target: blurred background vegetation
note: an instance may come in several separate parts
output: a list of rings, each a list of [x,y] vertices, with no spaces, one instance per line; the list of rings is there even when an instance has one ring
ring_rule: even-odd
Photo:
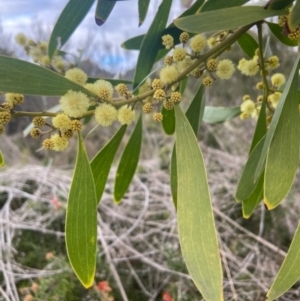
[[[160,124],[154,124],[147,116],[144,120],[144,140],[139,168],[130,189],[121,205],[117,206],[113,203],[112,194],[115,169],[113,167],[99,210],[98,228],[99,244],[97,270],[94,288],[84,290],[68,265],[64,241],[64,222],[67,196],[75,157],[76,139],[74,138],[67,151],[60,153],[40,151],[40,142],[28,136],[24,138],[22,132],[32,121],[28,118],[18,118],[8,125],[6,135],[0,136],[0,144],[7,165],[0,170],[0,300],[100,300],[104,301],[123,300],[140,301],[147,300],[203,300],[188,275],[181,256],[176,227],[176,215],[170,194],[168,169],[174,138],[164,134]],[[248,152],[256,120],[241,121],[238,117],[222,124],[213,124],[202,123],[199,138],[205,157],[220,240],[225,278],[224,284],[226,300],[263,301],[268,287],[277,272],[290,243],[298,221],[300,207],[295,200],[299,199],[299,174],[290,194],[281,207],[269,212],[261,205],[249,220],[242,219],[241,207],[234,199],[236,185]],[[256,80],[243,77],[237,71],[230,82],[217,82],[206,91],[206,103],[211,106],[232,106],[241,104],[243,94],[250,94],[254,99],[258,94],[255,88]],[[81,59],[83,53],[88,54],[97,47],[92,43],[88,43],[79,51],[77,57],[69,56],[70,60],[92,77],[132,79],[134,70],[122,67],[123,72],[118,72],[118,66],[113,64],[112,72],[101,68],[97,63],[88,59]],[[96,128],[85,141],[90,158],[107,142],[118,128],[114,126],[109,128]],[[29,111],[44,111],[57,104],[57,98],[26,96],[26,102],[18,109]],[[281,45],[266,33],[272,52],[280,57],[281,62],[280,73],[290,69],[294,52]],[[0,54],[19,57],[20,52],[9,33],[0,27]],[[33,24],[32,38],[37,41],[48,40],[50,32],[43,32],[43,24]],[[190,79],[184,95],[183,107],[188,105],[199,83],[194,79]],[[222,55],[237,63],[244,55],[236,44],[232,49]],[[289,292],[278,300],[300,300],[299,282]],[[84,137],[96,126],[92,119],[84,128]],[[100,48],[107,53],[119,51],[108,43]],[[128,51],[128,60],[131,55]]]

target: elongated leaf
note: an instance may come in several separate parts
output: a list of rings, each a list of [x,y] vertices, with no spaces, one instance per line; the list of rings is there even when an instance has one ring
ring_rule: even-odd
[[[292,132],[295,126],[298,127],[298,123],[297,119],[295,124],[289,129],[290,122],[288,120],[295,119],[294,114],[296,113],[292,113],[293,118],[289,116],[290,110],[294,110],[295,102],[295,93],[294,88],[298,70],[299,56],[298,56],[291,71],[289,78],[286,84],[280,101],[276,109],[274,114],[267,134],[262,152],[256,168],[255,175],[255,180],[259,177],[265,165],[265,162],[270,145],[276,132],[279,131],[280,133],[279,135],[283,134],[282,130],[288,127],[288,135]],[[289,140],[289,138],[285,136],[284,141]],[[291,89],[292,85],[294,87]],[[275,138],[278,139],[278,137]]]
[[[185,91],[187,85],[188,79],[188,77],[185,77],[181,82],[180,80],[179,88],[179,92],[183,95]]]
[[[237,189],[235,197],[237,201],[243,201],[250,197],[254,190],[257,185],[257,181],[255,181],[255,174],[257,162],[259,161],[263,147],[264,147],[265,139],[266,138],[262,138],[261,140],[256,146],[251,153],[245,166],[243,170],[242,174],[238,183]]]
[[[193,130],[184,114],[181,110],[179,106],[175,106],[176,124],[176,147],[178,186],[178,195],[177,208],[179,236],[182,252],[188,271],[197,287],[206,301],[219,301],[223,300],[222,283],[222,269],[212,208],[203,157]]]
[[[1,150],[0,151],[0,166],[1,168],[4,164],[4,160]]]
[[[231,107],[216,107],[206,106],[204,112],[203,120],[206,122],[211,124],[220,123],[227,121],[241,114],[240,108],[239,106]]]
[[[244,6],[242,7],[234,7],[201,13],[196,15],[180,18],[174,21],[175,25],[181,29],[189,32],[198,33],[208,32],[231,29],[256,22],[272,16],[279,15],[283,15],[287,12],[283,11],[276,11],[266,10],[259,6]]]
[[[247,219],[251,216],[254,211],[263,198],[263,192],[264,176],[264,172],[260,177],[254,190],[249,197],[242,202],[242,207],[243,217]]]
[[[139,55],[135,71],[133,82],[133,89],[135,89],[146,77],[150,72],[155,62],[155,59],[162,42],[160,33],[165,29],[167,22],[170,10],[172,4],[172,0],[164,0],[159,7],[156,15],[147,33],[144,38],[141,46]]]
[[[268,300],[274,300],[278,298],[287,291],[299,280],[300,276],[300,268],[299,270],[300,262],[300,224],[299,224],[295,233],[294,237],[287,254],[281,267],[270,289],[267,294]]]
[[[127,40],[127,41],[123,42],[121,46],[125,49],[130,50],[139,50],[140,48],[145,35],[140,35],[138,36],[137,36]],[[177,44],[179,43],[179,36],[182,31],[175,27],[174,23],[171,23],[162,33],[161,35],[169,34],[173,36],[174,38],[174,43]],[[197,0],[193,5],[182,14],[179,16],[182,17],[195,14],[204,2],[204,0]],[[164,49],[164,47],[161,42],[160,48],[164,50],[164,56],[169,50]]]
[[[96,191],[97,199],[100,202],[107,180],[111,166],[113,162],[116,153],[123,137],[127,127],[126,125],[123,125],[112,138],[96,155],[93,159],[90,164],[94,179]]]
[[[139,19],[139,25],[140,27],[143,23],[146,17],[150,1],[151,0],[138,0]]]
[[[300,24],[300,1],[296,0],[294,5],[289,15],[288,16],[288,26],[291,31],[295,31],[298,27]]]
[[[115,1],[99,0],[98,0],[97,7],[96,6],[95,21],[98,26],[99,26],[103,25],[109,16],[114,7],[116,3]]]
[[[196,136],[197,136],[200,124],[202,120],[203,115],[205,106],[205,101],[204,86],[200,85],[194,96],[188,109],[186,113],[186,116],[189,121],[192,128]],[[171,157],[170,168],[170,184],[173,201],[175,208],[177,208],[177,178],[176,155],[176,148],[174,143],[174,145]]]
[[[226,8],[244,5],[246,3],[250,1],[248,0],[225,0],[227,1],[221,0],[211,0],[205,2],[200,9],[200,12],[212,11],[224,8]]]
[[[66,94],[68,90],[81,91],[89,95],[94,95],[83,87],[48,69],[39,66],[28,62],[0,55],[0,91],[19,93],[25,94],[38,95],[58,96]]]
[[[166,134],[169,135],[173,135],[175,131],[175,116],[174,109],[170,110],[166,110],[163,106],[162,110],[163,118],[162,122],[163,128]]]
[[[298,64],[292,78],[287,96],[287,100],[284,103],[284,95],[280,101],[283,102],[282,106],[279,104],[275,112],[274,119],[275,115],[278,121],[268,150],[266,161],[264,188],[264,200],[268,209],[273,209],[281,202],[291,189],[298,166],[299,156],[299,146],[300,126],[299,111],[298,88]],[[277,109],[281,109],[280,115],[276,115]],[[299,58],[297,60],[299,63]]]
[[[298,41],[297,40],[293,40],[289,39],[286,35],[283,34],[283,28],[281,27],[277,24],[269,22],[267,22],[268,25],[270,30],[275,37],[282,43],[288,46],[290,46],[294,47],[298,45]]]
[[[96,82],[96,81],[101,79],[109,82],[114,86],[118,85],[119,83],[123,83],[127,85],[131,85],[132,83],[132,81],[119,79],[103,78],[99,78],[89,77],[87,81],[87,83],[92,83]]]
[[[79,135],[78,144],[78,150],[75,169],[69,194],[66,216],[66,244],[69,260],[74,271],[81,282],[86,288],[93,286],[95,272],[96,262],[97,232],[97,205],[96,192],[92,173],[89,162],[81,135]]]
[[[52,57],[54,53],[58,46],[62,47],[67,41],[74,31],[84,18],[90,9],[94,2],[94,0],[69,0],[69,1],[59,17],[55,25],[51,35],[49,43],[48,52],[49,57]]]
[[[246,33],[245,33],[237,40],[238,44],[242,50],[245,54],[252,58],[255,54],[255,50],[258,49],[259,46],[257,42],[250,34]]]
[[[124,150],[118,167],[115,181],[114,192],[114,199],[116,203],[120,203],[130,184],[132,180],[138,164],[141,147],[142,137],[142,114],[141,114],[136,125],[134,130]]]

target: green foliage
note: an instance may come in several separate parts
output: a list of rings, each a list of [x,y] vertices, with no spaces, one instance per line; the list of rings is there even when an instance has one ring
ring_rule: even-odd
[[[103,25],[109,16],[114,7],[116,3],[116,1],[98,0],[96,9],[95,18],[97,25],[101,26],[102,25]]]
[[[8,92],[37,95],[60,96],[66,94],[68,90],[72,90],[81,91],[89,95],[93,94],[81,86],[48,69],[20,60],[0,55],[0,90]],[[17,81],[19,85],[15,85]]]
[[[120,203],[130,184],[132,180],[138,164],[140,154],[142,139],[142,114],[141,114],[129,140],[124,150],[118,166],[115,182],[114,193],[114,199],[116,203]]]
[[[294,40],[289,39],[288,37],[283,34],[283,28],[281,27],[277,24],[271,22],[267,22],[269,28],[273,35],[282,43],[288,46],[290,46],[294,47],[298,45],[298,42]]]
[[[140,27],[143,23],[146,17],[148,9],[150,2],[150,0],[139,0],[138,2],[139,18],[139,25]]]
[[[97,205],[96,190],[92,172],[81,135],[79,135],[78,144],[78,151],[72,183],[69,194],[68,202],[68,206],[66,214],[66,245],[69,259],[73,269],[83,286],[87,288],[91,286],[94,281],[96,261],[97,237]]]
[[[259,46],[257,42],[250,34],[246,33],[245,32],[238,40],[238,44],[244,53],[251,58],[255,55],[255,51],[259,48]]]
[[[163,106],[162,110],[163,118],[162,122],[163,128],[166,134],[169,135],[173,135],[175,131],[175,114],[174,109],[170,110],[166,110]]]
[[[229,108],[223,107],[216,107],[206,106],[204,112],[203,120],[208,123],[214,124],[217,123],[222,123],[233,118],[241,114],[240,107],[237,107],[239,106]]]
[[[196,285],[206,300],[213,301],[219,301],[223,300],[222,285],[222,272],[221,263],[211,202],[207,184],[206,173],[203,158],[197,140],[188,120],[183,113],[180,108],[175,106],[176,122],[176,159],[178,183],[177,194],[177,204],[178,226],[182,252],[189,272]],[[201,211],[201,219],[198,218]]]
[[[4,164],[4,160],[1,150],[0,152],[0,166],[1,168]]]
[[[94,2],[94,0],[87,0],[83,1],[79,0],[70,0],[65,7],[56,23],[51,35],[49,43],[48,52],[50,58],[54,55],[55,51],[59,46],[62,47],[67,41],[72,34],[84,18],[90,9]]]

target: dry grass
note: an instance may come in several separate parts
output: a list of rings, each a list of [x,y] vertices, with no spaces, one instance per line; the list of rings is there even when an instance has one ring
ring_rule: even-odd
[[[111,275],[114,279],[124,300],[128,300],[126,293],[126,282],[134,279],[148,300],[158,300],[162,290],[176,287],[178,300],[185,295],[188,290],[194,290],[193,285],[181,259],[176,223],[176,215],[170,195],[169,176],[165,170],[161,170],[159,159],[141,161],[139,170],[122,204],[116,207],[112,200],[113,176],[115,171],[112,172],[98,212],[98,242],[109,266]],[[243,161],[238,157],[229,155],[219,150],[203,148],[209,172],[209,179],[220,241],[223,264],[225,273],[224,288],[226,300],[265,300],[265,295],[286,253],[273,237],[266,218],[267,213],[263,206],[259,208],[251,222],[245,223],[240,217],[240,206],[234,202],[233,196],[237,178]],[[42,277],[61,272],[61,270],[53,270],[50,264],[41,270],[32,269],[22,265],[15,260],[14,238],[20,231],[29,230],[41,236],[47,234],[59,237],[65,236],[63,232],[56,231],[49,226],[56,219],[61,218],[64,210],[56,210],[52,199],[58,199],[64,209],[71,179],[71,171],[33,165],[20,168],[10,168],[0,172],[0,193],[2,207],[0,211],[0,273],[4,276],[0,288],[1,300],[12,301],[20,300],[17,285],[21,280]],[[299,206],[290,211],[287,200],[282,210],[286,209],[285,220],[287,232],[283,234],[290,237],[295,229],[299,214]],[[295,288],[278,300],[300,300],[300,292]],[[44,203],[46,209],[42,215],[35,205]],[[36,188],[28,189],[29,181]],[[129,277],[124,281],[124,269]],[[293,199],[300,193],[293,192]],[[17,207],[16,200],[22,200]]]

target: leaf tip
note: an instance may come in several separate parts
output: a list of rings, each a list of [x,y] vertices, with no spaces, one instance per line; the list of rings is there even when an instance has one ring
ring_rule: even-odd
[[[95,23],[99,26],[101,26],[106,22],[96,17],[95,18]]]

